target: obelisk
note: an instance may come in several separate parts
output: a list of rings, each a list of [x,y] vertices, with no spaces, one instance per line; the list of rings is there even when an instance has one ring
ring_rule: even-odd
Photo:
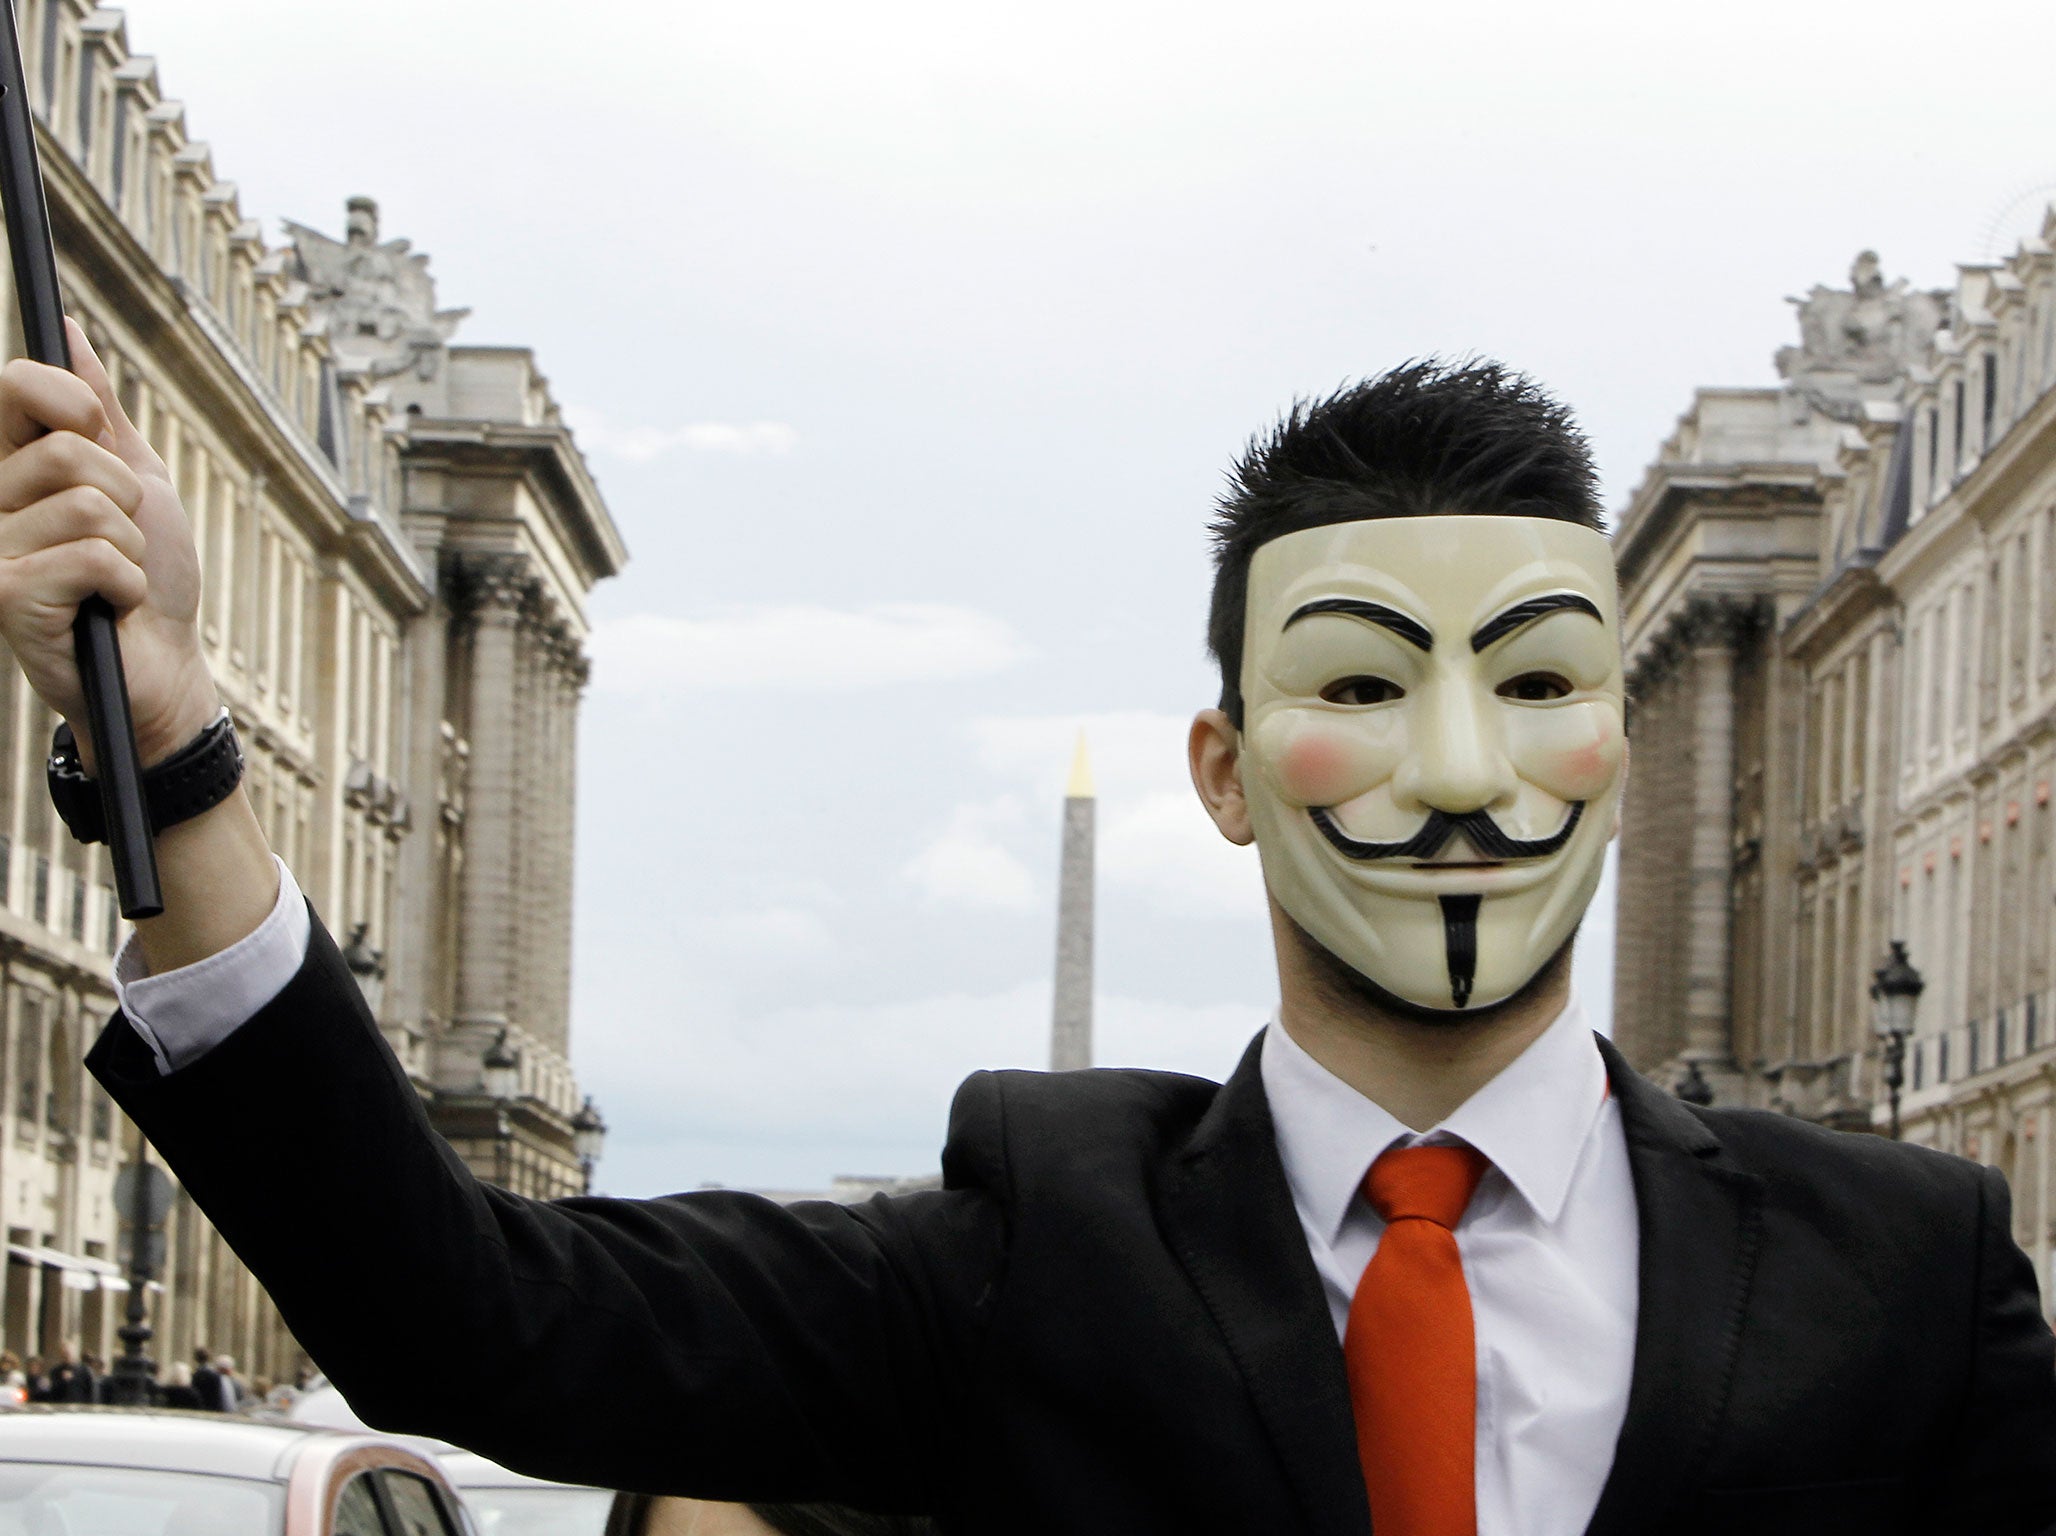
[[[1090,1067],[1092,1053],[1095,800],[1085,738],[1081,730],[1064,804],[1051,1053],[1051,1069],[1061,1071]]]

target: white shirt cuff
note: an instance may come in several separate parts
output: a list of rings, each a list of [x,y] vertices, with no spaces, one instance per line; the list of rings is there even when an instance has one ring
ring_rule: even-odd
[[[273,910],[254,931],[230,947],[193,964],[152,976],[133,932],[114,959],[113,981],[119,1007],[154,1055],[160,1072],[167,1075],[203,1057],[276,997],[304,964],[312,928],[305,900],[286,864],[273,854],[280,884]]]

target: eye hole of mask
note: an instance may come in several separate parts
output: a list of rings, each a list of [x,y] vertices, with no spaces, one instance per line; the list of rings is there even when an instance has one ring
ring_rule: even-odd
[[[1371,675],[1356,675],[1343,678],[1329,684],[1321,690],[1320,697],[1329,702],[1347,705],[1364,706],[1393,702],[1405,696],[1405,690],[1388,679]]]
[[[1547,702],[1566,697],[1573,689],[1571,683],[1560,674],[1544,671],[1529,671],[1521,674],[1499,685],[1495,691],[1501,697],[1523,702]]]

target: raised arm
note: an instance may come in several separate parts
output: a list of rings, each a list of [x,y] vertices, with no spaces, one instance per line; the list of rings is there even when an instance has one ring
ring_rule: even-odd
[[[477,1181],[428,1125],[418,1095],[373,1024],[332,938],[316,924],[305,966],[280,995],[198,1062],[165,1076],[120,1020],[101,1036],[88,1065],[156,1144],[232,1247],[264,1283],[299,1341],[371,1423],[451,1439],[528,1473],[639,1491],[751,1500],[827,1499],[918,1512],[949,1504],[952,1470],[962,1467],[979,1338],[999,1287],[1003,1247],[999,1173],[969,1149],[951,1160],[963,1187],[846,1207],[820,1201],[785,1207],[743,1192],[712,1191],[652,1200],[529,1201]],[[968,1090],[959,1103],[957,1140],[964,1149],[997,1148],[996,1105]]]
[[[82,330],[69,323],[75,373],[19,359],[0,369],[0,632],[40,698],[73,726],[87,773],[95,764],[71,638],[72,619],[84,598],[98,592],[115,606],[141,760],[146,771],[193,741],[217,716],[221,704],[198,639],[200,568],[191,528],[163,462],[128,419]],[[137,940],[153,974],[190,964],[225,949],[254,930],[272,908],[279,884],[261,826],[241,786],[216,807],[161,833],[156,841],[165,912],[138,925]]]
[[[999,1271],[1004,1227],[990,1181],[855,1209],[819,1202],[793,1208],[723,1191],[652,1201],[529,1201],[480,1183],[429,1126],[418,1093],[388,1049],[332,939],[312,915],[290,927],[301,950],[273,987],[231,985],[255,952],[275,969],[284,888],[251,805],[242,791],[157,838],[165,912],[137,929],[150,986],[186,986],[178,1014],[191,1018],[195,996],[231,998],[234,1016],[203,1021],[204,1050],[152,1041],[117,1013],[87,1061],[260,1281],[309,1353],[374,1423],[440,1436],[538,1474],[642,1491],[767,1500],[830,1499],[915,1510],[946,1503],[973,1344]],[[83,334],[71,328],[76,374],[21,361],[0,370],[0,630],[40,697],[70,722],[93,769],[70,633],[78,603],[97,591],[115,605],[145,770],[191,742],[221,709],[197,634],[201,574],[189,525],[161,460],[127,420]]]

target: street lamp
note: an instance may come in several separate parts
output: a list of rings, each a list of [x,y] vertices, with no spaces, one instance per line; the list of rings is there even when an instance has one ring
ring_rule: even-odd
[[[1874,1031],[1880,1046],[1884,1079],[1889,1101],[1889,1133],[1892,1139],[1900,1138],[1900,1095],[1904,1080],[1905,1043],[1912,1032],[1917,1001],[1925,987],[1924,979],[1910,963],[1903,940],[1891,940],[1885,963],[1876,970],[1870,994],[1875,1004]]]
[[[508,1111],[520,1088],[520,1053],[509,1041],[509,1030],[503,1027],[482,1057],[482,1073],[485,1092],[495,1102],[496,1180],[503,1188],[509,1187],[511,1126]]]
[[[382,951],[369,945],[367,940],[369,921],[361,921],[353,926],[348,942],[342,952],[346,964],[363,993],[374,1020],[378,1017],[382,1001],[385,978],[385,965]]]
[[[574,1150],[583,1170],[583,1194],[591,1194],[595,1168],[603,1149],[607,1128],[591,1096],[586,1096],[582,1106],[571,1121]]]
[[[124,1325],[117,1331],[124,1348],[107,1381],[107,1401],[125,1406],[148,1406],[155,1401],[155,1367],[146,1350],[154,1333],[147,1316],[147,1290],[163,1266],[165,1246],[163,1226],[173,1202],[172,1185],[163,1170],[148,1160],[148,1144],[138,1132],[135,1159],[118,1170],[114,1183],[114,1198],[126,1275],[127,1293]]]

